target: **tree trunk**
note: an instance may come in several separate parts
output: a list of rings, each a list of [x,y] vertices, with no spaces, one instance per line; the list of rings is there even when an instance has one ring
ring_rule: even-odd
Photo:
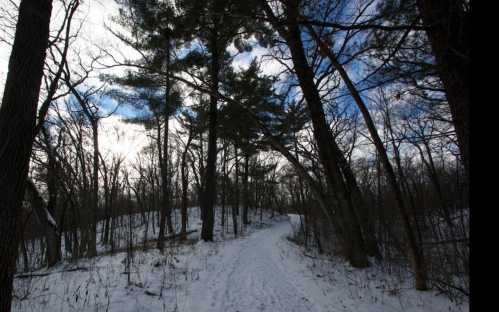
[[[416,290],[427,290],[426,271],[422,251],[417,242],[414,233],[399,185],[393,168],[390,162],[384,145],[380,138],[373,120],[367,107],[344,68],[339,62],[336,57],[324,41],[321,40],[309,24],[308,28],[312,36],[316,41],[320,48],[329,58],[334,67],[339,73],[345,83],[355,102],[360,110],[383,165],[391,188],[395,196],[398,208],[402,217],[403,225],[409,248],[409,256],[412,263],[415,274],[416,282]]]
[[[416,0],[424,24],[428,26],[427,32],[436,61],[440,76],[444,86],[449,104],[453,122],[455,127],[461,156],[467,175],[469,174],[469,138],[470,122],[469,118],[470,92],[470,41],[471,25],[470,12],[463,11],[464,1],[448,0]]]
[[[244,163],[243,184],[243,209],[242,220],[244,225],[248,225],[249,223],[248,217],[249,203],[249,197],[250,199],[249,192],[248,180],[249,172],[249,155],[245,152],[244,159]]]
[[[232,210],[232,217],[234,234],[237,238],[238,230],[237,217],[239,213],[238,211],[239,209],[239,179],[238,181],[239,173],[239,172],[238,149],[236,145],[234,146],[235,154],[235,173],[234,194],[234,200]]]
[[[10,311],[11,305],[13,276],[15,271],[19,234],[19,212],[24,194],[34,136],[34,132],[37,106],[49,33],[49,26],[52,8],[52,0],[22,0],[19,6],[19,11],[15,37],[9,62],[9,68],[5,85],[3,98],[0,110],[0,195],[0,239],[2,243],[0,247],[0,288],[0,311]]]
[[[227,149],[225,144],[223,144],[224,148],[223,148],[222,169],[222,179],[221,210],[221,221],[222,233],[225,233],[225,228],[226,208],[225,206],[226,202],[226,176],[227,156]]]
[[[104,163],[103,162],[104,178],[104,208],[105,222],[102,235],[102,244],[108,244],[109,239],[110,221],[111,216],[110,211],[110,200],[109,183],[108,172],[106,167]]]
[[[91,120],[92,125],[93,147],[93,166],[92,179],[91,212],[92,215],[91,220],[91,225],[89,243],[89,248],[88,253],[89,257],[94,257],[97,255],[96,246],[97,229],[98,217],[98,182],[99,160],[98,137],[98,120],[94,115]]]
[[[337,206],[343,211],[344,217],[345,229],[349,231],[345,244],[346,250],[346,257],[354,267],[367,267],[368,263],[365,249],[360,227],[353,211],[353,207],[347,195],[347,191],[338,166],[338,162],[334,149],[339,150],[326,121],[325,115],[319,93],[315,85],[314,80],[313,72],[309,65],[305,55],[301,38],[301,32],[298,26],[297,20],[298,16],[298,3],[295,1],[290,1],[286,3],[287,19],[288,25],[286,29],[277,21],[271,9],[265,1],[263,1],[265,11],[286,41],[290,49],[292,59],[299,82],[308,106],[314,130],[314,137],[318,147],[320,159],[325,171],[328,187],[334,195]]]
[[[167,231],[171,233],[174,232],[172,224],[171,216],[169,181],[168,164],[169,158],[168,151],[169,121],[170,79],[169,75],[170,55],[170,42],[167,37],[167,46],[165,50],[166,54],[166,75],[165,98],[165,105],[163,113],[164,124],[163,135],[163,141],[162,156],[159,160],[161,164],[160,168],[161,172],[162,206],[160,210],[160,225],[157,248],[162,251],[164,246],[165,226],[165,222],[166,220]]]
[[[217,111],[219,78],[218,77],[220,69],[220,62],[218,42],[218,35],[216,25],[211,31],[210,46],[211,44],[211,67],[210,71],[211,85],[209,117],[208,155],[204,183],[204,189],[201,207],[203,217],[201,237],[204,241],[213,241],[214,215],[214,206],[216,198],[216,169],[217,147]]]
[[[350,166],[341,151],[338,151],[338,157],[340,161],[340,165],[348,187],[351,199],[354,204],[354,209],[356,217],[361,227],[365,244],[367,254],[374,257],[379,260],[382,258],[374,232],[374,227],[373,222],[369,217],[368,212],[368,208],[365,197],[363,195],[360,189]]]
[[[47,243],[46,254],[47,266],[50,267],[57,263],[60,259],[60,242],[58,242],[59,236],[57,232],[57,225],[54,224],[55,220],[54,216],[49,213],[47,205],[41,196],[34,183],[29,178],[26,185],[26,196],[29,200],[35,216],[42,229],[44,235]]]
[[[47,203],[47,209],[49,214],[53,217],[53,221],[57,222],[56,209],[58,195],[57,180],[57,165],[55,157],[52,152],[52,147],[48,145],[48,175],[47,188],[49,195],[49,199]],[[55,231],[50,231],[48,237],[47,235],[47,240],[50,251],[47,255],[47,264],[50,268],[61,260],[61,252],[60,235]]]
[[[182,154],[181,168],[182,190],[181,225],[181,233],[185,235],[187,230],[188,216],[188,174],[189,174],[187,166],[187,153],[191,142],[193,137],[190,133],[186,146]]]

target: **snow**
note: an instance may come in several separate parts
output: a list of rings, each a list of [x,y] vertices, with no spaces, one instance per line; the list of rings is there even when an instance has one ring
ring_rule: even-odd
[[[207,312],[236,311],[242,312],[261,311],[283,312],[304,311],[338,311],[378,312],[405,311],[410,312],[469,311],[467,304],[457,305],[431,291],[419,292],[412,289],[410,277],[403,281],[396,281],[374,265],[367,269],[359,270],[351,268],[345,262],[315,255],[305,254],[305,250],[287,239],[293,232],[292,223],[299,226],[299,216],[265,218],[262,223],[257,221],[247,228],[242,236],[236,238],[231,234],[223,234],[218,223],[214,242],[191,240],[186,244],[170,244],[163,255],[155,249],[135,252],[130,275],[130,285],[127,280],[126,268],[126,253],[100,256],[93,259],[85,259],[73,264],[63,263],[49,270],[40,270],[34,273],[53,273],[49,275],[25,279],[17,278],[15,284],[16,298],[13,305],[13,311],[185,311]],[[63,271],[73,267],[88,268],[88,271]],[[194,227],[199,226],[199,221],[194,219],[191,223]]]
[[[230,242],[224,245],[222,252],[216,248],[216,254],[210,256],[208,261],[207,270],[202,272],[200,280],[193,283],[188,287],[185,304],[180,305],[180,311],[288,311],[318,311],[308,299],[306,294],[292,282],[288,278],[288,269],[282,265],[282,255],[275,248],[277,242],[289,232],[289,223],[281,222],[269,229],[265,229],[253,234],[246,238]],[[212,253],[212,248],[204,243],[202,252]]]

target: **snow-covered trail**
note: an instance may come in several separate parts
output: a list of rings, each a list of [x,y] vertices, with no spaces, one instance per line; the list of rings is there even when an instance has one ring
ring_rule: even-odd
[[[333,311],[322,306],[317,306],[321,299],[316,296],[321,295],[321,291],[308,281],[303,280],[292,258],[286,257],[280,245],[291,230],[289,221],[283,221],[275,224],[269,228],[257,231],[245,238],[233,240],[222,246],[215,255],[211,255],[208,270],[201,275],[199,280],[191,284],[188,288],[184,298],[180,300],[179,311],[247,312],[258,311],[288,312],[299,311]]]
[[[15,282],[16,298],[22,298],[14,300],[14,311],[33,312],[113,311],[118,312],[155,311],[174,312],[251,312],[255,311],[294,312],[465,312],[469,310],[467,304],[457,305],[434,291],[420,292],[413,289],[411,276],[403,272],[393,276],[376,265],[363,270],[353,269],[342,259],[312,254],[286,239],[300,225],[295,214],[265,220],[263,224],[255,223],[247,228],[245,236],[234,239],[232,234],[222,234],[220,226],[215,229],[216,242],[210,243],[199,241],[194,244],[186,244],[170,248],[168,253],[162,255],[157,249],[136,252],[131,270],[131,282],[126,277],[126,252],[89,259],[82,259],[75,264],[63,263],[49,270],[42,269],[35,272],[43,275],[31,279],[17,278]],[[75,266],[87,269],[82,271],[71,271]],[[201,225],[198,219],[191,222],[194,227]]]

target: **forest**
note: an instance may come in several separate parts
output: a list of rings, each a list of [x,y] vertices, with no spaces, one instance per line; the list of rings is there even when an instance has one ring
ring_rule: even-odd
[[[463,0],[0,0],[0,283],[0,311],[468,311],[470,291],[469,228],[471,4]]]

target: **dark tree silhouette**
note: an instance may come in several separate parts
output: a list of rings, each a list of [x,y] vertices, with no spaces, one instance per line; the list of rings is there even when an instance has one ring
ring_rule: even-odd
[[[0,311],[10,311],[11,303],[13,277],[15,268],[19,235],[21,230],[19,220],[20,211],[24,194],[34,136],[37,107],[44,64],[48,43],[49,29],[52,7],[52,0],[21,0],[15,37],[9,62],[9,69],[0,111],[0,194],[0,238],[2,242],[0,249]]]

